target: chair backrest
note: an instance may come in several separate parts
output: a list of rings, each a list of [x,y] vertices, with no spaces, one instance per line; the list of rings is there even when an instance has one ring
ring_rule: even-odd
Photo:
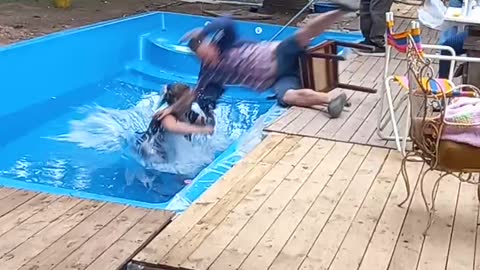
[[[425,58],[418,41],[411,35],[407,36],[406,50],[408,85],[409,100],[408,105],[408,109],[410,113],[410,137],[413,143],[413,147],[424,160],[434,167],[438,159],[438,147],[443,129],[443,122],[445,110],[446,92],[435,78],[435,72],[429,59]],[[431,89],[433,87],[440,89],[439,94],[432,94]],[[420,29],[418,23],[412,23],[412,30]]]
[[[390,60],[393,55],[393,50],[405,55],[406,56],[408,39],[412,37],[419,52],[423,53],[423,50],[421,46],[421,32],[417,22],[413,21],[410,28],[405,31],[396,33],[394,30],[394,17],[393,12],[386,12],[386,22],[387,26],[386,35],[386,48],[385,61],[384,78],[393,75],[397,75],[392,73],[389,68],[390,64]],[[418,25],[416,27],[415,23]]]
[[[302,84],[304,87],[312,89],[319,92],[329,92],[338,87],[338,60],[328,57],[337,55],[337,47],[335,42],[329,41],[308,49],[306,54],[299,59],[300,63],[300,69]]]
[[[338,61],[345,60],[345,58],[337,54],[339,45],[344,48],[371,49],[372,47],[353,43],[333,41],[327,41],[309,49],[307,51],[299,60],[302,86],[320,92],[329,92],[334,89],[340,88],[370,93],[377,93],[376,89],[358,85],[343,83],[339,81]]]

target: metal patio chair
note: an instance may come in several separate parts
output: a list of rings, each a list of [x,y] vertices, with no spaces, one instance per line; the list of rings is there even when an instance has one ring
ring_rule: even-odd
[[[437,111],[434,104],[452,97],[452,91],[446,91],[435,79],[431,61],[424,57],[424,53],[418,48],[418,42],[410,34],[407,38],[407,46],[406,50],[408,69],[408,104],[407,109],[411,124],[409,134],[412,141],[412,151],[406,154],[402,161],[401,170],[405,183],[407,194],[406,198],[398,205],[402,206],[407,201],[411,194],[410,186],[406,167],[409,161],[420,161],[425,162],[427,168],[419,177],[420,189],[424,204],[428,214],[428,221],[424,232],[425,236],[432,223],[435,210],[435,201],[440,181],[451,174],[461,181],[477,185],[480,200],[479,180],[480,168],[480,148],[474,146],[445,139],[444,135],[447,128],[464,128],[473,127],[473,125],[452,123],[445,120],[445,115],[450,106],[443,106]],[[424,187],[424,179],[426,174],[433,171],[441,172],[434,184],[431,193],[431,205],[428,204]],[[477,87],[463,84],[461,92],[468,92],[467,98],[471,97],[480,98],[480,91]],[[439,91],[435,93],[430,90],[434,83]]]
[[[377,135],[384,140],[395,141],[397,150],[405,157],[408,138],[409,126],[409,118],[405,117],[405,129],[400,132],[398,123],[399,119],[398,113],[402,113],[406,101],[408,104],[408,78],[403,74],[393,74],[389,69],[390,61],[393,56],[392,51],[394,50],[406,58],[408,37],[413,38],[416,42],[417,49],[422,53],[422,57],[429,60],[440,59],[450,61],[450,66],[448,79],[434,78],[435,83],[431,83],[427,86],[433,93],[438,93],[440,85],[450,96],[469,95],[469,91],[461,91],[465,85],[454,85],[453,80],[454,70],[456,62],[479,62],[480,58],[464,57],[457,56],[452,48],[448,46],[425,44],[421,43],[421,31],[417,22],[412,22],[410,27],[407,31],[396,33],[394,31],[394,17],[392,12],[386,12],[387,32],[384,77],[380,103],[380,113],[378,117],[377,128]],[[445,50],[449,52],[452,56],[448,56],[424,53],[424,49]],[[392,91],[392,83],[399,85],[401,89],[395,105]],[[385,128],[389,123],[392,125],[393,135],[385,134]],[[437,108],[443,104],[436,104]]]

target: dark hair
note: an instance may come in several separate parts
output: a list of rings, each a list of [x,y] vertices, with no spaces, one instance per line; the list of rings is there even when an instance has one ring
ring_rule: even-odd
[[[184,95],[188,93],[189,90],[190,92],[190,88],[189,86],[185,84],[176,83],[174,84],[167,84],[162,103],[164,102],[168,104],[170,106],[174,104],[177,101]]]
[[[166,86],[166,90],[163,98],[162,103],[167,103],[169,107],[172,111],[172,113],[176,118],[180,120],[184,120],[186,114],[191,108],[193,101],[191,97],[191,91],[189,86],[185,84],[176,83],[174,84],[169,84]]]

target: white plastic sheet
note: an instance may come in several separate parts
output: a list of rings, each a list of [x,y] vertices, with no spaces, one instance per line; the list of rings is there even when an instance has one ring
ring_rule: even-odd
[[[418,16],[421,23],[426,26],[434,29],[441,30],[445,29],[444,19],[447,9],[441,0],[426,0],[423,7],[418,10]]]

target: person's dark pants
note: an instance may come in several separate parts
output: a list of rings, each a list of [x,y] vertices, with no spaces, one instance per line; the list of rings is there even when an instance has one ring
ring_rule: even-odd
[[[386,18],[385,14],[389,11],[393,3],[393,0],[361,0],[360,11],[360,25],[361,31],[367,43],[374,45],[378,47],[385,47],[385,40],[384,36],[386,31]]]
[[[205,114],[207,119],[206,118],[207,123],[211,125],[215,125],[215,120],[213,112],[216,108],[218,101],[224,93],[224,88],[221,86],[216,84],[210,83],[204,88],[200,91],[196,101],[200,108]]]
[[[456,54],[456,55],[460,55],[465,53],[465,52],[464,48],[463,50],[464,42],[467,36],[467,32],[462,32],[448,38],[440,45],[443,45],[452,47]],[[439,78],[448,78],[450,66],[451,62],[447,60],[442,60],[440,61],[439,62]],[[449,51],[443,50],[442,49],[441,54],[441,55],[445,55],[449,56],[451,55]]]

